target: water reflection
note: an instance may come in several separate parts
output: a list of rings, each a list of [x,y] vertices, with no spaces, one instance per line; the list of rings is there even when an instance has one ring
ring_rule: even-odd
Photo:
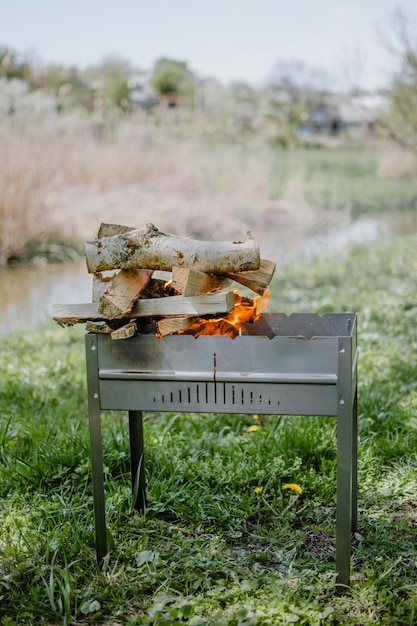
[[[1,333],[7,333],[35,326],[52,319],[52,304],[66,303],[91,302],[92,278],[87,272],[85,262],[54,265],[47,265],[40,267],[17,267],[0,270],[0,307]]]

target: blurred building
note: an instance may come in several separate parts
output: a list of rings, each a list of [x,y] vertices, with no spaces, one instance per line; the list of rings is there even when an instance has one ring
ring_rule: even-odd
[[[386,107],[388,102],[387,98],[379,94],[353,96],[339,95],[332,94],[324,98],[317,105],[313,106],[306,122],[299,130],[304,134],[316,134],[337,135],[341,132],[373,132],[378,122],[379,117]]]

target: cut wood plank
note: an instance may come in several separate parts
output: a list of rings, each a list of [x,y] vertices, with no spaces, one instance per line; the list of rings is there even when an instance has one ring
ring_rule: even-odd
[[[203,272],[189,268],[177,267],[172,267],[172,287],[184,296],[193,296],[211,292],[224,288],[230,285],[230,280],[221,276],[210,273]]]
[[[122,319],[131,319],[143,317],[165,317],[179,315],[192,316],[213,315],[229,313],[234,308],[234,293],[230,291],[191,297],[178,296],[150,299],[138,299],[134,304],[131,311],[123,316]],[[82,304],[57,304],[53,306],[53,319],[60,324],[68,325],[89,320],[107,319],[97,311],[97,303],[84,303]]]
[[[132,320],[127,324],[111,332],[111,340],[117,340],[126,339],[132,337],[135,333],[137,329],[136,321]]]
[[[250,289],[260,295],[264,294],[272,279],[275,270],[276,264],[274,261],[270,260],[261,259],[259,269],[255,270],[236,273],[227,273],[227,277]]]
[[[174,317],[168,317],[158,321],[157,326],[158,332],[161,336],[165,336],[182,330],[186,330],[190,326],[191,326],[198,317],[194,316],[176,316]]]
[[[119,318],[128,313],[144,288],[148,283],[154,270],[144,269],[137,270],[133,269],[123,269],[114,277],[109,286],[99,299],[98,310],[106,319],[112,319]]]
[[[150,223],[144,227],[108,237],[103,237],[84,244],[87,266],[90,273],[112,269],[135,269],[148,268],[171,271],[173,266],[190,267],[194,269],[221,274],[229,272],[237,272],[258,269],[260,260],[259,247],[249,232],[246,241],[220,242],[201,241],[164,234]]]

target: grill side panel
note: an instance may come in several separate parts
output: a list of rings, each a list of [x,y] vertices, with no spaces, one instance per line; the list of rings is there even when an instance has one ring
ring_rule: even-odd
[[[308,373],[325,374],[337,373],[338,337],[321,337],[307,340],[303,337],[285,337],[277,336],[272,339],[254,336],[234,338],[205,336],[197,339],[189,336],[171,336],[160,338],[150,335],[136,335],[127,340],[113,341],[106,335],[98,335],[99,357],[99,370],[117,369],[126,371],[159,372],[175,372],[177,376],[185,372],[198,372],[208,380],[221,373],[238,372],[242,374],[286,372],[288,374]]]
[[[99,380],[101,409],[129,410],[203,412],[249,413],[295,415],[337,415],[337,384],[319,385],[301,383],[297,384],[263,383],[250,384],[238,383],[205,381],[194,382],[119,380]]]

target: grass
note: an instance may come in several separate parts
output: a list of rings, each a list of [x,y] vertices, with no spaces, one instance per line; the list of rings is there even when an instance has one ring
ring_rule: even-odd
[[[1,624],[169,624],[254,626],[272,624],[415,624],[417,607],[416,581],[417,467],[417,362],[416,239],[412,237],[343,251],[336,257],[280,266],[272,286],[271,311],[296,312],[357,311],[359,318],[359,529],[354,539],[351,594],[336,595],[334,569],[335,423],[333,418],[203,414],[145,414],[145,433],[148,506],[144,514],[131,513],[127,422],[120,412],[103,413],[107,514],[111,549],[101,572],[95,564],[82,328],[62,329],[54,325],[2,338],[0,404],[0,613]],[[281,488],[287,482],[301,485],[303,493]]]
[[[385,159],[386,152],[377,147],[369,147],[361,149],[341,149],[337,151],[323,151],[321,155],[306,152],[304,159],[306,186],[306,199],[315,206],[322,206],[326,208],[349,209],[353,217],[372,214],[377,215],[385,211],[393,211],[415,207],[417,203],[417,196],[414,177],[409,175],[406,170],[398,177],[394,169],[389,167]]]

